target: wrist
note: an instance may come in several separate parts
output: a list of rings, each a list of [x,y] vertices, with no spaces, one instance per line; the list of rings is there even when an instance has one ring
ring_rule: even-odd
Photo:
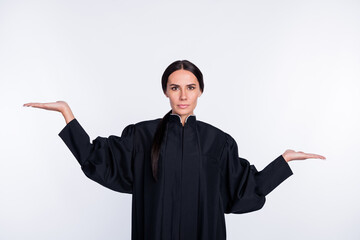
[[[289,162],[291,160],[287,158],[289,157],[286,155],[286,154],[282,154],[283,157],[286,162]]]
[[[72,120],[75,118],[70,108],[69,107],[65,107],[61,112],[64,118],[65,118],[66,124],[67,124]]]

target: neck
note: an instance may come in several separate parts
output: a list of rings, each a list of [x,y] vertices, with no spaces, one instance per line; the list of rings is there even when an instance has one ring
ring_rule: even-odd
[[[176,114],[176,115],[180,116],[182,125],[184,126],[185,124],[185,122],[188,116],[193,115],[194,115],[193,110],[191,113],[187,114],[180,114],[176,113],[173,111],[172,110],[172,114]]]

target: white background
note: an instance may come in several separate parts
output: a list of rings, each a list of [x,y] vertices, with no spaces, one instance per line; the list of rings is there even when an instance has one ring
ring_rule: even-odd
[[[57,112],[21,107],[26,102],[48,102],[63,100],[68,102],[78,120],[93,140],[97,136],[119,135],[126,125],[144,120],[162,117],[170,108],[168,100],[162,93],[160,79],[165,68],[172,62],[179,59],[188,59],[197,65],[204,74],[205,89],[194,112],[198,119],[209,123],[227,132],[235,138],[239,147],[239,154],[261,169],[287,149],[322,154],[328,159],[290,162],[294,175],[269,194],[264,208],[259,211],[241,215],[231,214],[226,216],[228,239],[360,239],[360,179],[359,175],[360,111],[360,1],[354,1],[144,1],[2,1],[0,3],[0,84],[1,120],[0,197],[0,239],[131,239],[131,195],[114,192],[86,178],[76,160],[57,134],[66,125],[62,115]]]

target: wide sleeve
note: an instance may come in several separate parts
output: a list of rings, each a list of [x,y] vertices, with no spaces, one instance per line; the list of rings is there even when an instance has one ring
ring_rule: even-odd
[[[265,203],[265,196],[271,192],[275,188],[286,179],[293,174],[288,164],[281,155],[274,160],[261,171],[259,171],[245,159],[238,156],[238,148],[234,139],[229,135],[227,135],[227,139],[222,152],[220,165],[221,171],[221,195],[224,211],[226,213],[245,213],[261,209]]]
[[[102,185],[115,191],[127,193],[132,193],[133,175],[132,166],[134,138],[135,129],[134,124],[127,125],[122,132],[121,137],[111,135],[107,138],[99,136],[91,142],[89,136],[76,119],[72,119],[60,132],[59,135],[75,157],[81,166],[82,170],[87,177]]]

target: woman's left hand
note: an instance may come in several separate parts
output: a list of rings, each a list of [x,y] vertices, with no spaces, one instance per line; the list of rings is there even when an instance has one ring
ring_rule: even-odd
[[[306,153],[299,151],[297,152],[293,150],[289,149],[282,154],[282,155],[286,162],[288,162],[294,160],[304,160],[310,158],[326,159],[324,156],[316,154]]]

